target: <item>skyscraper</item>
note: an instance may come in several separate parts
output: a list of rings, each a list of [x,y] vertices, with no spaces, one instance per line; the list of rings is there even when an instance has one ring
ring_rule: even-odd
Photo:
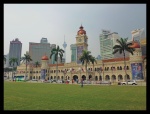
[[[140,29],[136,29],[131,31],[132,36],[132,40],[137,41],[138,41],[142,50],[142,55],[146,55],[146,39],[145,32],[144,28]]]
[[[48,43],[48,42],[47,38],[42,38],[40,42],[40,43],[29,42],[29,55],[31,56],[32,62],[33,63],[37,62],[38,60],[40,62],[41,61],[41,57],[44,55],[48,55],[46,56],[50,57],[51,50],[57,46],[54,44],[52,44]],[[51,59],[49,59],[48,62],[53,64],[53,58]]]
[[[120,39],[120,38],[117,32],[111,32],[108,30],[102,30],[102,33],[100,35],[100,39],[99,37],[100,41],[100,51],[101,59],[110,59],[116,57],[116,58],[119,57],[120,54],[115,54],[117,55],[112,54],[113,50],[112,46],[113,47],[115,44],[116,46],[116,40],[119,39]]]
[[[12,58],[17,58],[18,60],[18,65],[21,65],[20,64],[21,55],[22,49],[22,44],[19,40],[18,38],[14,39],[16,40],[10,41],[9,55],[9,59]],[[16,67],[17,65],[15,64],[14,66]]]

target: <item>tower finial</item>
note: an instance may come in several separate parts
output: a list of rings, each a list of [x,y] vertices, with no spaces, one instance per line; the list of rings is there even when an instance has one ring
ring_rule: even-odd
[[[64,43],[65,41],[65,34],[64,36]]]

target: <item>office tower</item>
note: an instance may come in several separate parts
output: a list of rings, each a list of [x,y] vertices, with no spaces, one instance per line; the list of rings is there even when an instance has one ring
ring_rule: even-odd
[[[49,58],[51,49],[50,47],[50,43],[48,43],[47,38],[42,38],[41,41],[41,43],[39,43],[29,42],[29,54],[32,60],[32,63],[34,63],[38,61],[40,62],[43,55],[47,55]],[[48,61],[50,64],[50,59]]]
[[[117,44],[116,40],[119,39],[120,39],[120,37],[117,32],[112,32],[109,30],[105,30],[103,29],[101,34],[100,35],[99,40],[100,38],[100,51],[101,59],[107,59],[116,58],[123,57],[123,55],[118,54],[120,53],[112,54],[113,52],[113,46]]]
[[[56,62],[53,54],[50,61],[51,64],[56,64]],[[54,48],[56,48],[56,44],[51,44],[50,47],[50,53],[51,55],[51,50]]]
[[[140,43],[140,46],[142,50],[142,56],[146,55],[146,39],[145,32],[144,28],[140,29],[136,29],[131,31],[132,36],[132,40],[137,41]]]
[[[117,32],[112,32],[112,34],[110,30],[102,30],[102,33],[100,35],[100,51],[101,59],[108,59],[116,57],[114,56],[116,55],[112,54],[113,50],[113,46],[116,44],[116,40],[119,39],[120,39],[120,38]]]
[[[7,67],[9,67],[9,54],[7,54],[6,56],[5,54],[6,62],[4,64],[4,68]]]
[[[48,42],[47,38],[42,38],[40,42],[41,43],[48,43]]]
[[[15,40],[10,41],[9,55],[9,59],[12,58],[17,58],[18,60],[18,65],[21,65],[20,64],[21,55],[22,49],[22,44],[17,37]],[[15,68],[17,66],[16,62],[14,66]],[[10,66],[10,65],[9,64],[9,66]]]

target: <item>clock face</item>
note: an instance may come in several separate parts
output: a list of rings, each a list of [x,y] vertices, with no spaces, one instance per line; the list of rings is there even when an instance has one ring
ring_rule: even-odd
[[[81,38],[77,41],[81,42],[83,40]]]

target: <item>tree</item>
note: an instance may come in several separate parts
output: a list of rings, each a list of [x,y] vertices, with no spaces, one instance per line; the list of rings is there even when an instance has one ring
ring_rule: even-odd
[[[93,68],[94,78],[95,80],[95,76],[94,67],[94,63],[98,64],[97,63],[96,58],[92,56],[90,59],[91,63],[93,64]]]
[[[114,50],[113,53],[114,54],[118,52],[121,54],[123,53],[124,58],[125,72],[125,77],[127,77],[126,68],[125,54],[125,50],[126,51],[132,54],[133,56],[133,51],[135,51],[135,49],[129,46],[133,45],[132,44],[132,42],[127,42],[128,38],[120,38],[122,39],[117,39],[116,41],[118,44],[114,46],[113,47]]]
[[[11,67],[12,65],[12,79],[14,79],[13,75],[13,71],[15,63],[18,65],[18,59],[13,57],[9,59],[9,63]]]
[[[24,54],[24,57],[21,57],[21,58],[20,62],[21,60],[24,64],[25,61],[26,67],[25,79],[26,81],[27,71],[27,63],[31,63],[29,62],[32,61],[32,60],[29,54]]]
[[[4,54],[4,62],[6,65],[6,58]]]
[[[79,59],[81,62],[83,66],[85,64],[86,75],[87,77],[87,64],[90,64],[90,61],[92,57],[93,56],[89,54],[92,52],[86,50],[82,50],[82,54],[80,58]]]
[[[38,61],[36,61],[35,64],[36,70],[39,65],[40,67],[40,62]],[[36,77],[37,75],[37,70],[36,72]]]
[[[56,47],[58,48],[53,48],[51,51],[50,58],[51,60],[53,54],[54,56],[55,59],[53,59],[57,62],[56,69],[56,78],[58,78],[58,58],[59,56],[62,63],[63,52],[64,53],[65,52],[62,48],[61,50],[59,46]]]

